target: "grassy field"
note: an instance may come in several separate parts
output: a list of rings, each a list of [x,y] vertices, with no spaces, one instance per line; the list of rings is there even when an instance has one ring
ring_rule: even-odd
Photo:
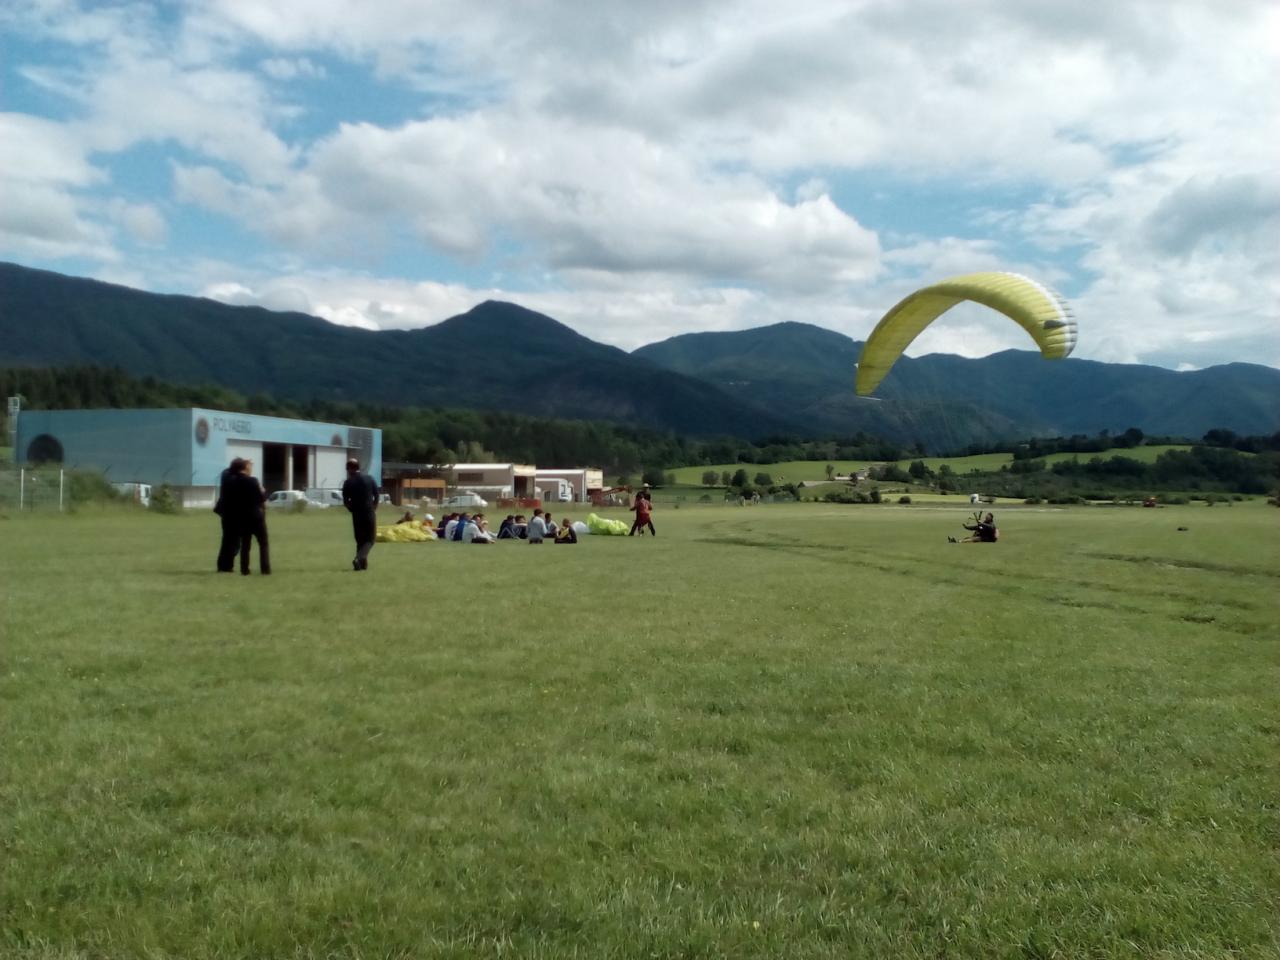
[[[1232,507],[1005,509],[998,545],[947,545],[966,507],[795,505],[657,509],[658,539],[588,538],[578,546],[379,544],[366,575],[350,571],[349,527],[338,511],[271,518],[273,576],[213,575],[217,534],[211,516],[164,517],[122,510],[0,519],[0,917],[0,957],[24,959],[558,957],[1261,958],[1278,956],[1280,671],[1280,512],[1256,502]]]
[[[713,469],[718,475],[727,470],[731,475],[739,468],[746,469],[750,480],[759,472],[768,472],[775,482],[813,482],[827,479],[825,468],[830,462],[839,474],[846,474],[853,470],[862,470],[868,466],[869,461],[832,460],[828,461],[792,461],[760,465],[739,463],[677,468],[667,472],[675,475],[678,484],[700,485],[702,473]]]
[[[829,462],[843,475],[858,470],[864,470],[875,461],[792,461],[761,465],[739,463],[677,468],[672,471],[680,484],[699,484],[703,473],[713,469],[718,475],[728,470],[731,474],[740,468],[746,468],[751,479],[759,472],[769,473],[775,482],[812,482],[826,480],[826,467]],[[921,457],[926,466],[935,471],[944,463],[956,473],[965,474],[975,470],[982,472],[996,471],[1013,461],[1012,453],[994,453],[962,457]],[[1115,449],[1096,454],[1053,454],[1043,458],[1048,464],[1077,457],[1083,462],[1095,456],[1106,458],[1122,456],[1152,464],[1160,454],[1169,450],[1189,450],[1189,445],[1159,445],[1124,449]],[[900,460],[897,464],[905,470],[912,460]]]
[[[1129,449],[1114,449],[1098,453],[1062,453],[1052,454],[1042,458],[1048,464],[1076,459],[1084,463],[1095,457],[1106,459],[1118,456],[1149,464],[1153,464],[1161,454],[1173,450],[1185,451],[1191,449],[1190,445],[1183,444],[1179,445],[1157,445],[1141,446]]]

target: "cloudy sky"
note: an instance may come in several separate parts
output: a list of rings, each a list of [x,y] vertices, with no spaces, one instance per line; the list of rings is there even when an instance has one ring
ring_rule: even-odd
[[[1016,269],[1057,287],[1072,301],[1082,329],[1076,356],[1186,368],[1243,360],[1280,366],[1280,6],[1269,0],[838,0],[576,0],[345,0],[202,0],[156,3],[6,0],[0,13],[0,259],[142,287],[310,312],[337,322],[382,328],[426,326],[496,297],[546,312],[586,335],[627,349],[682,332],[741,329],[786,320],[807,321],[863,339],[888,308],[914,287],[967,270]],[[1019,329],[976,308],[956,308],[909,351],[984,354],[1031,343]]]

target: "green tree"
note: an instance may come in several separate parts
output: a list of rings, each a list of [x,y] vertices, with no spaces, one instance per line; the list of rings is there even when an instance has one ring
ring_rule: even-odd
[[[660,469],[652,468],[646,468],[642,474],[642,483],[647,484],[652,487],[659,487],[663,486],[665,478],[663,473]]]
[[[720,485],[726,487],[726,488],[732,485],[732,474],[727,469],[720,474]]]
[[[1143,431],[1136,427],[1129,427],[1117,440],[1117,444],[1121,446],[1130,448],[1140,446],[1145,438]]]
[[[739,468],[733,475],[730,485],[737,488],[746,488],[749,484],[749,476],[745,468]]]
[[[826,478],[829,481],[833,480],[836,472],[835,464],[827,463],[825,469]]]
[[[707,470],[702,473],[701,480],[702,485],[710,487],[711,486],[717,486],[720,476],[715,470]]]
[[[762,471],[757,473],[754,478],[754,484],[759,487],[767,488],[773,485],[773,482],[770,474]]]

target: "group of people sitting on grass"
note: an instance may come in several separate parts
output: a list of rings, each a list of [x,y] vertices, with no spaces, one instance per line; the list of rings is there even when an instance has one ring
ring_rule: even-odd
[[[485,514],[451,513],[442,517],[438,526],[429,526],[435,519],[428,513],[421,523],[424,529],[430,529],[436,538],[448,542],[475,543],[486,544],[508,539],[542,543],[548,540],[557,543],[578,543],[578,534],[570,518],[564,516],[558,524],[549,513],[539,508],[534,510],[532,517],[528,519],[523,515],[509,515],[504,518],[496,532],[491,530]],[[406,512],[398,523],[416,523],[412,513]]]

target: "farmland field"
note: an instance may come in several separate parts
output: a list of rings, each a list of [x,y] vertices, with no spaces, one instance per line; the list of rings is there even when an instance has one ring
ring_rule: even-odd
[[[162,516],[122,509],[0,518],[0,957],[30,960],[109,958],[726,957],[1278,957],[1280,676],[1280,512],[1257,501],[1226,507],[1003,509],[998,545],[948,545],[967,509],[956,506],[658,506],[658,539],[587,538],[577,546],[385,544],[374,549],[368,574],[350,571],[350,528],[339,511],[271,517],[273,576],[212,574],[217,530],[211,515]]]
[[[711,470],[721,475],[726,470],[731,474],[740,468],[746,469],[749,477],[753,478],[758,472],[767,472],[777,482],[809,483],[826,479],[826,465],[831,462],[838,474],[846,474],[856,470],[863,470],[880,461],[850,460],[814,461],[804,460],[765,464],[738,463],[683,467],[671,471],[679,484],[698,484],[704,472]],[[966,474],[972,471],[991,472],[1013,462],[1013,454],[1005,452],[958,457],[919,457],[929,469],[936,471],[945,463],[957,474]],[[1124,456],[1145,463],[1153,463],[1160,454],[1170,450],[1188,450],[1190,445],[1154,445],[1125,449],[1117,448],[1097,453],[1056,453],[1042,458],[1049,464],[1075,458],[1084,463],[1096,455],[1105,459],[1115,456]],[[907,468],[912,461],[908,459],[896,462],[899,467]]]

